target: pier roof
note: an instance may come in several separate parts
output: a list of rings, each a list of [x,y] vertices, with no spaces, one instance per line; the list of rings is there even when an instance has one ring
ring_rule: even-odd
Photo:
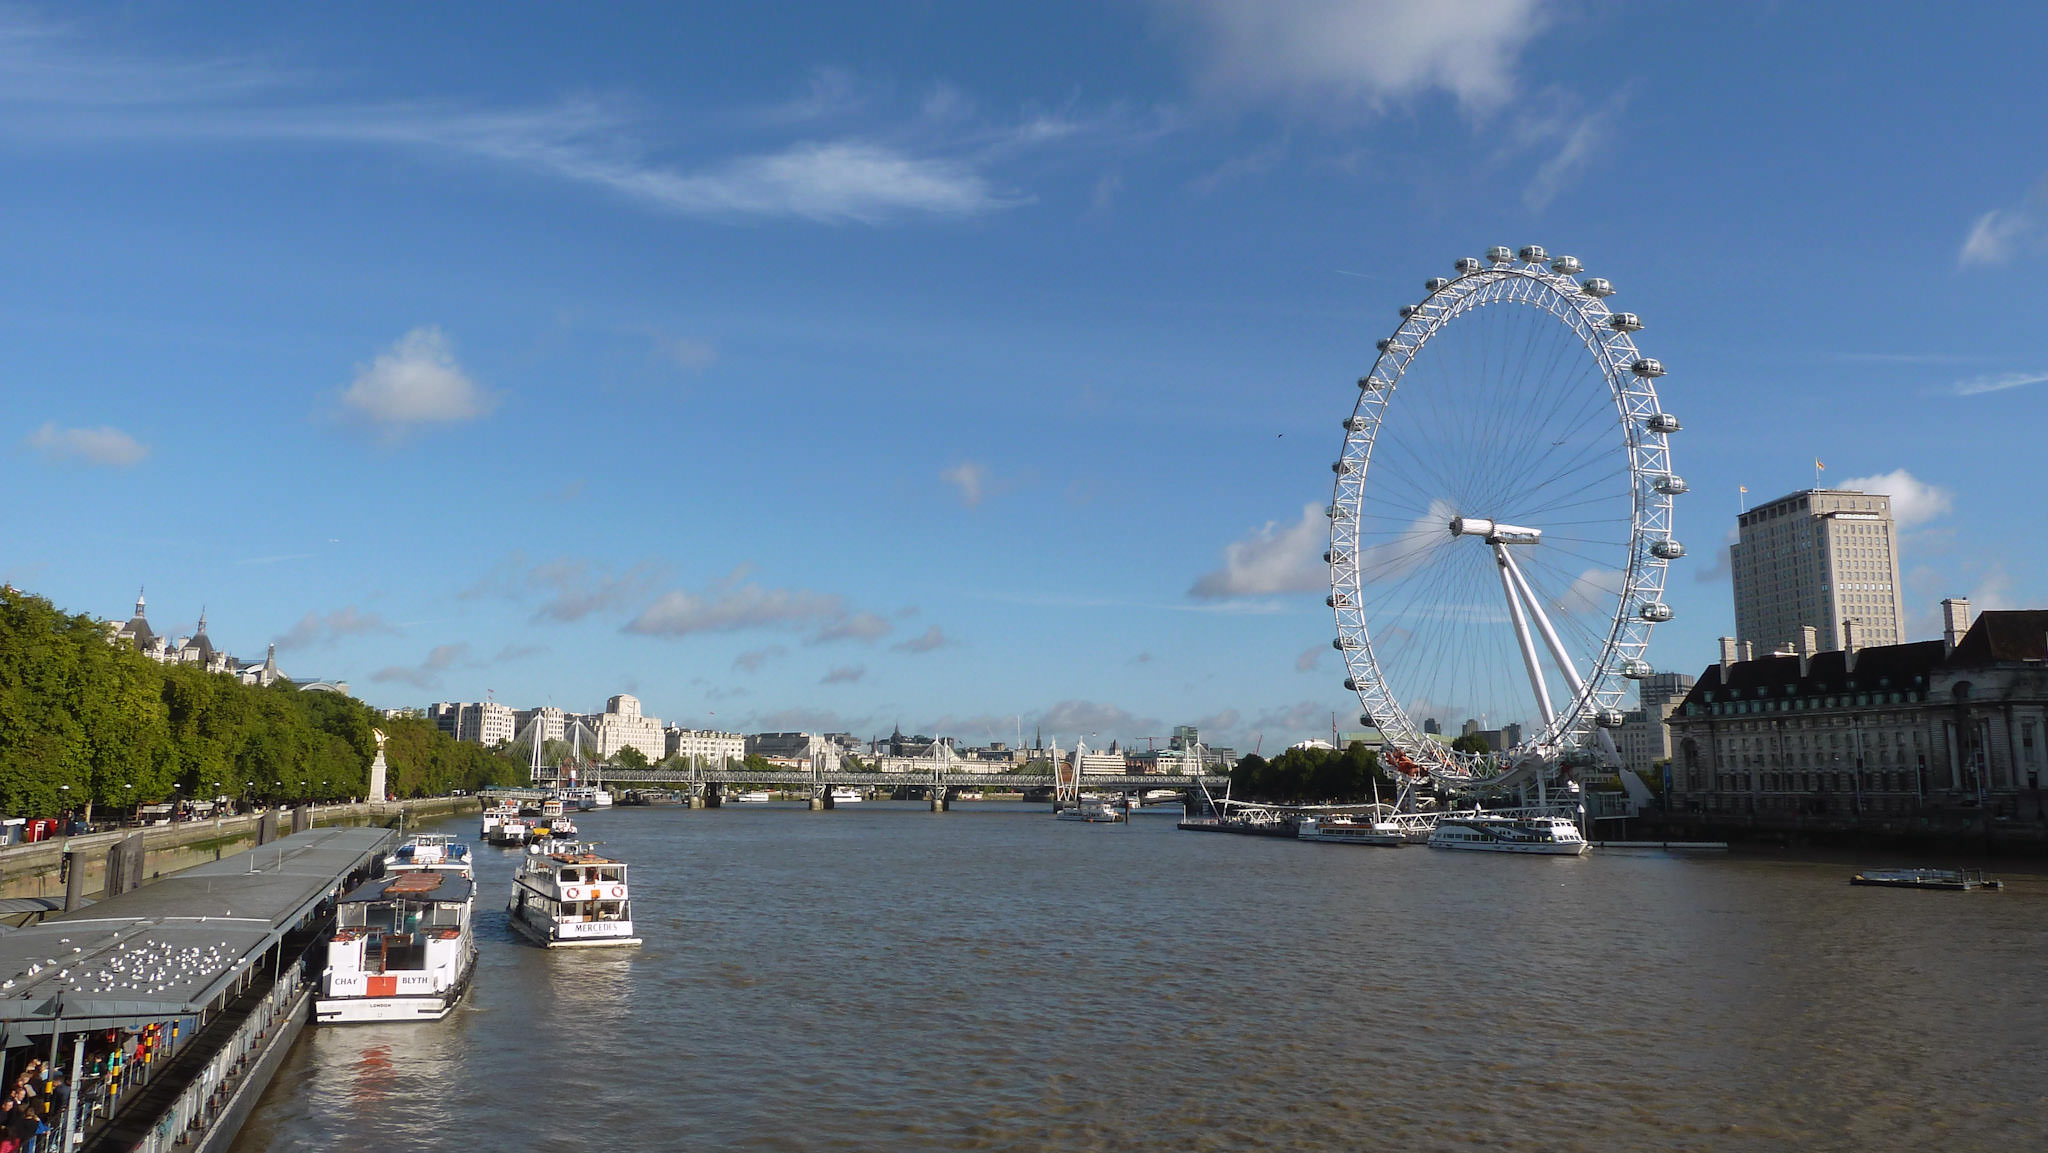
[[[133,1026],[201,1012],[228,989],[273,946],[337,894],[350,875],[382,855],[395,834],[382,828],[319,828],[283,838],[236,855],[188,869],[147,886],[25,928],[0,933],[0,1043],[62,1031]]]

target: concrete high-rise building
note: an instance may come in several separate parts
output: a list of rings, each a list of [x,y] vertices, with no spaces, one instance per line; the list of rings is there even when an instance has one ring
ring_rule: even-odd
[[[1846,647],[1893,645],[1904,643],[1904,621],[1900,597],[1896,531],[1888,495],[1817,489],[1798,492],[1755,506],[1738,516],[1739,540],[1730,548],[1737,639],[1751,644],[1759,655],[1780,650],[1799,651],[1802,627],[1815,629],[1817,650],[1832,651]]]

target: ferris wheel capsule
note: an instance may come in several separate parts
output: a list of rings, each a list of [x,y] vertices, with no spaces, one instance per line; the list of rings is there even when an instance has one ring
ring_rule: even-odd
[[[1660,559],[1673,560],[1686,556],[1686,551],[1682,543],[1674,539],[1666,539],[1651,542],[1650,551],[1652,555]]]
[[[1455,262],[1454,269],[1462,275],[1468,275],[1479,271],[1485,266],[1478,258],[1464,257]]]
[[[1680,430],[1682,426],[1679,420],[1674,414],[1660,412],[1652,415],[1646,420],[1645,425],[1648,430],[1654,433],[1667,434],[1674,433]]]
[[[1343,680],[1343,687],[1348,691],[1357,691],[1358,687],[1357,681],[1353,678],[1348,677]]]
[[[1645,680],[1654,675],[1654,668],[1649,662],[1639,659],[1630,659],[1623,662],[1621,669],[1622,674],[1625,678],[1635,680]]]
[[[1613,295],[1615,290],[1611,282],[1604,278],[1592,277],[1583,282],[1581,286],[1585,293],[1593,297],[1603,298]]]
[[[1510,262],[1514,256],[1514,251],[1506,246],[1493,246],[1486,251],[1487,260],[1497,264]]]
[[[1653,358],[1641,358],[1632,363],[1630,367],[1632,372],[1638,377],[1653,378],[1665,375],[1665,370],[1660,361]]]
[[[1662,623],[1670,621],[1674,615],[1673,611],[1669,605],[1661,602],[1650,602],[1642,605],[1639,610],[1639,614],[1642,619],[1654,623]]]
[[[1608,320],[1608,327],[1618,332],[1631,333],[1641,331],[1644,327],[1640,317],[1635,314],[1624,312],[1612,314]]]
[[[1625,715],[1621,710],[1609,708],[1600,710],[1596,713],[1596,723],[1603,728],[1616,729],[1620,728],[1624,725],[1626,720]]]
[[[1361,417],[1355,417],[1346,418],[1342,425],[1347,432],[1355,432],[1364,431],[1368,423]],[[1369,388],[1367,381],[1362,379],[1360,383],[1361,388]]]
[[[1377,341],[1375,345],[1378,352],[1385,353],[1396,343],[1390,338],[1384,338]]]
[[[1547,258],[1547,251],[1540,245],[1529,245],[1521,248],[1518,254],[1520,260],[1526,263],[1537,264],[1543,264]]]
[[[1404,304],[1398,308],[1398,315],[1405,320],[1413,316],[1418,309],[1416,305]]]
[[[1680,495],[1689,491],[1689,484],[1679,475],[1666,473],[1659,476],[1653,481],[1653,486],[1658,493],[1665,495]]]
[[[1425,283],[1425,292],[1433,294],[1448,286],[1449,282],[1446,278],[1437,277],[1428,279]]]
[[[1554,272],[1568,276],[1575,275],[1583,271],[1583,265],[1576,257],[1568,255],[1561,255],[1550,261],[1550,266]]]

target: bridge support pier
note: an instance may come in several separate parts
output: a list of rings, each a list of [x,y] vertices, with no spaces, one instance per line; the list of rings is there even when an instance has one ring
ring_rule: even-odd
[[[930,812],[941,813],[950,811],[953,801],[953,789],[946,787],[935,787],[929,791]]]
[[[718,783],[707,783],[692,789],[689,802],[691,809],[714,809],[722,807],[723,791]]]
[[[829,787],[821,787],[814,790],[809,800],[809,810],[814,811],[827,811],[835,808]]]

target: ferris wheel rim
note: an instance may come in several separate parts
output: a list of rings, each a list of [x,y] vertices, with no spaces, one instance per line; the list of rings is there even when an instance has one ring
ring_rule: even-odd
[[[1414,361],[1436,336],[1457,320],[1495,302],[1537,308],[1574,333],[1598,369],[1619,417],[1630,492],[1628,560],[1597,655],[1568,702],[1534,738],[1510,752],[1516,764],[1531,754],[1552,759],[1584,745],[1598,728],[1615,722],[1628,679],[1649,668],[1643,658],[1653,626],[1671,615],[1662,599],[1669,561],[1684,554],[1672,537],[1672,498],[1685,488],[1671,468],[1669,438],[1677,422],[1662,411],[1653,382],[1663,366],[1641,355],[1632,338],[1641,321],[1607,307],[1612,286],[1597,277],[1579,283],[1569,274],[1581,271],[1576,260],[1565,256],[1546,266],[1544,252],[1531,246],[1517,262],[1495,249],[1491,263],[1461,259],[1456,279],[1432,279],[1421,304],[1402,308],[1402,322],[1381,345],[1371,371],[1359,380],[1359,397],[1348,420],[1330,508],[1330,602],[1339,626],[1335,644],[1347,667],[1346,687],[1356,692],[1367,722],[1409,763],[1403,767],[1456,784],[1477,784],[1513,771],[1513,765],[1493,758],[1454,752],[1415,725],[1376,655],[1371,626],[1365,618],[1360,543],[1368,474],[1385,412]]]

